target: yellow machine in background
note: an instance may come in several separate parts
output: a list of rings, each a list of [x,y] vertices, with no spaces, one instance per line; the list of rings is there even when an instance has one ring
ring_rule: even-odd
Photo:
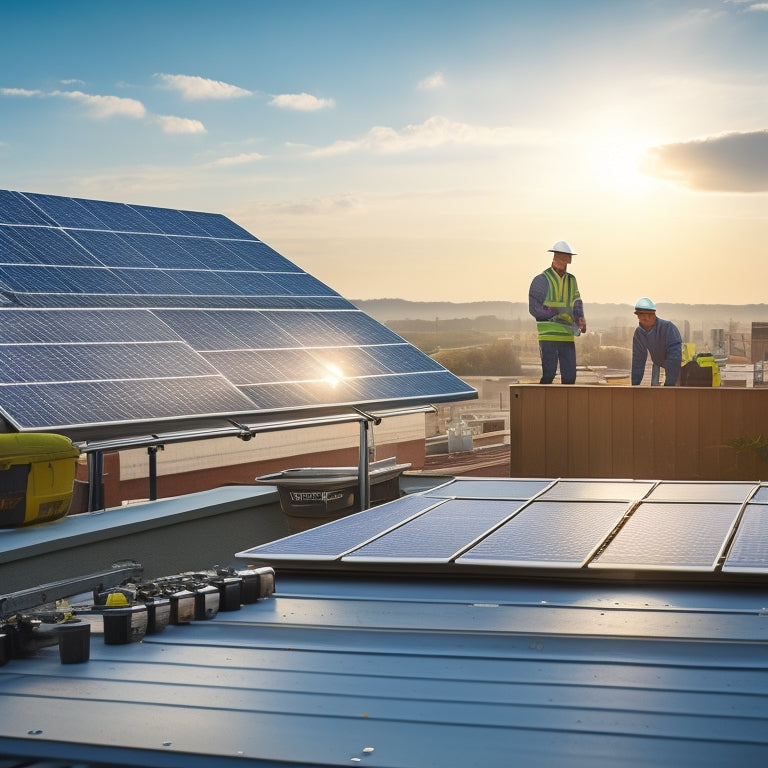
[[[68,438],[61,435],[45,433],[2,433],[0,437],[0,527],[16,527],[52,521],[66,516],[71,502],[76,466],[80,453]]]
[[[721,383],[720,370],[713,354],[709,352],[696,353],[694,343],[682,343],[682,362],[680,382],[681,386],[708,386],[719,387]]]

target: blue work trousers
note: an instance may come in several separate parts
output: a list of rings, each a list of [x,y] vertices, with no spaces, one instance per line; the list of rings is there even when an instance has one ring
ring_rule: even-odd
[[[564,384],[574,384],[576,380],[576,364],[575,343],[563,341],[540,341],[539,344],[542,367],[542,376],[540,380],[540,384],[551,384],[555,376],[559,361],[561,381]]]

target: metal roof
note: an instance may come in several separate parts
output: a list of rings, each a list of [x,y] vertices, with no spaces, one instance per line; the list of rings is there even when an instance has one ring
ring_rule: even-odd
[[[768,762],[768,585],[763,572],[753,571],[750,581],[714,576],[697,569],[619,571],[543,565],[523,569],[507,564],[493,573],[466,565],[447,569],[437,555],[453,526],[467,532],[460,516],[446,515],[439,524],[397,539],[399,548],[421,547],[421,572],[408,562],[370,565],[350,559],[330,569],[317,548],[306,557],[275,561],[276,591],[272,597],[186,625],[172,625],[136,644],[107,645],[94,633],[89,663],[61,665],[55,648],[43,648],[35,658],[14,659],[0,669],[0,753],[25,759],[54,760],[80,765],[207,766],[213,765],[296,766],[364,765],[388,768],[436,768],[498,765],[549,766],[762,766]],[[486,526],[501,505],[523,511],[538,504],[616,504],[617,497],[639,510],[642,499],[669,504],[670,520],[677,516],[684,485],[626,481],[585,482],[471,478],[457,480],[241,554],[258,561],[257,553],[333,539],[342,544],[361,532],[361,522],[381,518],[388,536],[406,529],[386,517],[413,522],[429,511],[460,501],[466,517]],[[732,504],[741,497],[741,510],[765,504],[766,486],[706,482],[689,489],[693,505]],[[743,541],[757,543],[761,534],[750,522]],[[559,518],[560,537],[567,541],[571,531]],[[546,534],[527,527],[530,536]]]
[[[687,589],[668,585],[595,585],[537,582],[291,576],[278,574],[275,597],[189,625],[173,625],[137,644],[107,645],[93,635],[89,663],[62,666],[55,648],[44,648],[36,658],[13,660],[0,670],[0,753],[90,765],[195,766],[221,765],[312,766],[357,764],[395,768],[506,765],[545,766],[763,766],[768,759],[768,617],[766,590]]]

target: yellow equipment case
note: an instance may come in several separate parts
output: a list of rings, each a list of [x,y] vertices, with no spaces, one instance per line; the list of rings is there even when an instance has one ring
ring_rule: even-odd
[[[45,433],[1,433],[0,438],[0,527],[16,527],[52,521],[65,516],[68,512],[72,496],[75,473],[79,452],[69,439],[61,435]]]

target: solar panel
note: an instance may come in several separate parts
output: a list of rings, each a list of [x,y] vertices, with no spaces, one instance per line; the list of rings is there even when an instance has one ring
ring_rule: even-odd
[[[479,499],[527,499],[543,491],[553,481],[549,480],[532,480],[511,478],[507,479],[487,478],[480,479],[468,478],[456,478],[425,493],[426,495],[441,498]]]
[[[292,560],[299,558],[314,562],[339,560],[343,555],[371,541],[431,508],[445,502],[416,495],[412,495],[354,514],[278,541],[257,546],[239,553],[235,556],[251,559]]]
[[[658,483],[651,493],[647,496],[647,501],[703,501],[743,503],[754,490],[754,483],[742,482],[721,482],[717,481],[705,482],[663,481]]]
[[[553,480],[525,478],[460,478],[316,528],[240,552],[235,556],[263,563],[290,561],[292,569],[310,568],[375,570],[399,576],[411,568],[423,575],[431,572],[459,577],[477,575],[516,576],[556,572],[558,577],[627,579],[631,580],[669,578],[675,573],[710,579],[714,574],[725,580],[768,574],[768,505],[763,501],[744,505],[731,502],[693,501],[653,502],[636,497],[657,485],[656,481],[629,481]],[[710,498],[715,491],[712,483],[689,483],[692,497]],[[738,482],[739,494],[748,496],[768,486]]]
[[[714,570],[720,556],[735,525],[740,509],[739,504],[707,503],[664,503],[642,502],[618,534],[589,566],[599,568],[605,567],[665,570]],[[692,492],[695,486],[690,483]]]
[[[581,567],[599,547],[628,511],[628,504],[621,502],[568,502],[534,501],[527,506],[511,520],[456,560],[458,564],[489,564],[505,567],[525,565],[531,567]]]
[[[628,501],[641,499],[654,487],[654,483],[646,482],[603,480],[562,480],[551,488],[543,492],[540,497],[543,500],[595,500],[616,501],[621,500]]]
[[[347,563],[448,563],[476,540],[481,538],[493,528],[516,513],[525,502],[505,500],[470,500],[463,499],[446,501],[401,525],[393,530],[358,548],[342,558]]]
[[[255,419],[298,409],[360,408],[377,409],[476,398],[476,391],[384,326],[355,308],[350,302],[223,215],[0,190],[0,313],[29,311],[24,318],[0,315],[0,360],[4,364],[0,392],[0,410],[15,429],[64,428],[73,439],[87,439],[94,414],[104,426],[114,419],[117,437],[132,421],[163,420],[197,420],[248,413]],[[99,401],[112,392],[121,402],[90,412],[76,388],[86,388]],[[94,325],[79,336],[80,346],[70,346],[81,323]],[[199,379],[207,380],[220,399],[208,396]],[[148,330],[148,339],[136,330],[138,317]],[[141,350],[134,343],[142,341],[159,345]],[[69,408],[61,401],[65,394],[72,397]],[[139,403],[139,397],[149,397],[150,405]]]
[[[764,503],[756,504],[751,503],[746,506],[731,547],[724,562],[722,570],[726,572],[741,573],[768,574],[768,507]],[[761,499],[762,503],[767,500],[763,494]],[[766,489],[762,486],[761,491]]]

